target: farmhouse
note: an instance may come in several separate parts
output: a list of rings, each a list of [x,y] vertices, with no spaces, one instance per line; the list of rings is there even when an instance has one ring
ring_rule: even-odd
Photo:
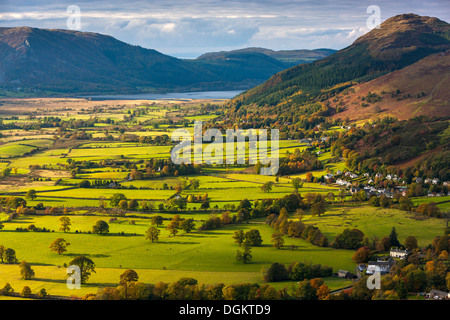
[[[368,266],[366,272],[366,274],[374,274],[378,272],[381,274],[385,274],[389,273],[391,268],[395,263],[391,256],[387,261],[386,261],[382,259],[378,258],[377,261],[369,261]]]
[[[339,270],[338,273],[338,277],[341,278],[351,279],[355,279],[358,277],[354,274],[353,274],[346,270]]]
[[[323,177],[327,180],[333,178],[333,175],[329,173],[327,174]]]
[[[434,184],[435,185],[439,183],[440,181],[440,180],[436,178],[432,180],[432,184]]]
[[[336,182],[338,185],[349,186],[351,185],[351,183],[341,179],[337,179]]]
[[[394,248],[390,250],[390,256],[394,258],[397,258],[404,259],[409,255],[409,251],[407,250],[402,250]]]
[[[450,293],[449,293],[442,291],[434,289],[431,289],[429,293],[427,293],[426,297],[429,299],[441,300],[446,299],[444,300],[450,299]]]

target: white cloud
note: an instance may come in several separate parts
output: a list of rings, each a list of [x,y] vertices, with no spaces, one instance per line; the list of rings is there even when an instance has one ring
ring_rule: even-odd
[[[330,0],[247,0],[156,0],[148,1],[134,0],[125,2],[121,0],[79,0],[75,3],[71,0],[24,0],[20,5],[14,0],[0,0],[0,26],[20,26],[24,25],[45,28],[65,28],[68,15],[66,11],[68,5],[75,4],[81,8],[81,30],[108,34],[129,43],[155,49],[167,54],[176,53],[184,53],[189,54],[240,48],[250,46],[259,46],[274,49],[293,49],[326,47],[339,49],[349,45],[358,37],[367,32],[366,23],[368,16],[366,9],[374,1],[364,0],[342,0],[338,2]],[[391,16],[407,11],[425,15],[436,16],[448,22],[450,16],[450,7],[446,0],[428,0],[426,6],[420,1],[411,1],[403,0],[396,2],[388,0],[377,0],[376,4],[380,6],[382,22]]]

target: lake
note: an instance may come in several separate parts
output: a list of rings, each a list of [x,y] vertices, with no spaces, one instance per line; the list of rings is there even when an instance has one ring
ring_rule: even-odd
[[[193,92],[183,92],[175,93],[177,92],[165,93],[152,93],[134,94],[112,95],[103,95],[87,96],[83,96],[83,98],[90,98],[93,100],[167,100],[190,99],[230,99],[244,91],[240,90],[234,90],[232,91],[215,91]]]

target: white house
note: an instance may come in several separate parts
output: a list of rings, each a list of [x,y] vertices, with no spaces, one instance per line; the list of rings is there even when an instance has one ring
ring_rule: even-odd
[[[404,259],[409,255],[409,251],[407,250],[402,250],[393,248],[393,249],[390,250],[390,256],[394,258],[397,258]]]
[[[435,185],[439,183],[441,181],[437,178],[433,179],[432,180],[432,184],[436,184]]]
[[[422,178],[418,177],[416,177],[415,180],[416,183],[420,183],[424,180]]]

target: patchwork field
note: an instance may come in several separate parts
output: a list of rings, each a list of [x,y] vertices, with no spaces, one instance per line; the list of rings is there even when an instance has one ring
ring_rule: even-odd
[[[340,270],[354,271],[356,263],[351,259],[356,251],[317,246],[308,241],[284,235],[284,246],[277,250],[272,244],[273,228],[266,223],[266,217],[254,218],[207,230],[198,229],[204,222],[225,212],[237,217],[241,200],[248,199],[253,206],[257,200],[282,198],[295,192],[293,182],[296,177],[303,181],[297,192],[305,199],[308,193],[324,196],[325,213],[314,215],[309,207],[302,211],[302,222],[317,226],[330,243],[346,228],[362,230],[366,236],[381,238],[388,235],[394,226],[401,242],[411,234],[417,238],[419,246],[428,246],[446,227],[442,219],[419,216],[415,213],[389,208],[377,208],[352,200],[352,195],[344,189],[344,202],[337,200],[342,191],[338,185],[317,180],[328,173],[347,170],[344,159],[332,155],[329,146],[321,146],[318,140],[313,144],[287,139],[279,141],[280,160],[304,152],[321,163],[318,170],[301,170],[295,173],[276,176],[261,176],[247,160],[256,153],[248,153],[249,141],[241,145],[245,150],[237,152],[238,144],[233,147],[236,153],[245,157],[247,164],[175,166],[170,160],[170,152],[175,144],[169,139],[174,130],[183,129],[194,135],[194,121],[215,121],[221,104],[210,106],[209,115],[203,102],[160,101],[156,102],[138,101],[131,102],[103,101],[101,106],[81,99],[53,102],[62,110],[37,108],[36,117],[31,119],[19,112],[17,120],[6,117],[2,121],[9,127],[0,131],[0,198],[19,197],[26,200],[26,208],[36,210],[30,214],[11,214],[22,209],[0,203],[0,245],[15,250],[18,261],[28,261],[35,272],[35,280],[21,280],[18,265],[0,264],[0,288],[7,282],[18,292],[26,285],[36,292],[44,287],[50,295],[79,296],[97,292],[99,288],[118,285],[119,277],[126,269],[133,269],[138,273],[140,281],[147,283],[173,282],[183,277],[192,277],[205,284],[263,283],[263,272],[276,262],[288,265],[295,261],[330,266],[335,274]],[[69,290],[66,285],[66,267],[72,259],[83,254],[95,263],[96,272],[80,290]],[[252,260],[246,264],[236,260],[236,251],[243,249],[232,240],[235,231],[247,231],[256,229],[262,237],[262,245],[251,247]],[[192,219],[196,227],[188,233],[179,228],[177,236],[172,236],[166,228],[176,213],[183,219]],[[152,226],[151,218],[158,215],[163,218],[158,241],[153,243],[146,238],[146,231]],[[350,286],[353,281],[332,276],[323,279],[331,291]],[[62,255],[50,251],[49,246],[56,238],[63,238],[71,244]],[[109,234],[93,234],[93,227],[99,219],[109,224]],[[270,283],[275,289],[292,288],[298,285],[296,280]],[[62,233],[58,219],[63,215],[71,219],[70,231]],[[449,197],[434,199],[441,210],[448,209]],[[426,197],[413,198],[414,206],[431,201]],[[111,199],[118,194],[123,195],[125,203],[112,203]],[[23,231],[30,226],[45,228],[47,232]],[[323,132],[329,134],[344,131],[337,126]],[[44,128],[25,130],[20,126],[35,126],[41,123]],[[300,218],[291,211],[289,219],[295,221]],[[29,103],[24,103],[23,110],[29,110]],[[144,210],[144,203],[152,207]],[[27,193],[34,189],[33,197]],[[131,209],[132,200],[137,200]]]

